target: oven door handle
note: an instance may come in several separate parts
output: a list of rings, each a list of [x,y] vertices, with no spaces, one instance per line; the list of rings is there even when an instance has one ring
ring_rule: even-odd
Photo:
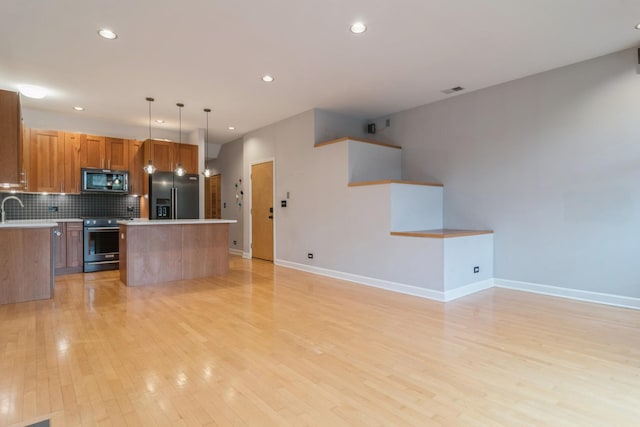
[[[120,228],[118,227],[87,227],[86,230],[90,232],[99,231],[116,231]]]

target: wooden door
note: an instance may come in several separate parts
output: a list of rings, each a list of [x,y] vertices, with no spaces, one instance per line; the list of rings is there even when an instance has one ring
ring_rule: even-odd
[[[205,219],[221,219],[221,175],[215,175],[205,179]]]
[[[251,199],[252,205],[251,209],[252,227],[252,257],[270,261],[273,261],[274,255],[273,196],[273,161],[252,165],[251,178]]]
[[[181,163],[183,167],[187,172],[192,174],[199,173],[198,160],[198,146],[190,144],[174,144],[174,164]]]
[[[81,152],[81,168],[106,168],[105,157],[105,136],[86,135],[85,141],[82,141]]]
[[[144,150],[142,149],[143,143],[142,141],[133,140],[129,140],[129,163],[127,168],[129,172],[129,193],[133,195],[141,195],[145,194],[144,189],[144,179],[146,175],[143,169],[145,164],[144,159]]]
[[[36,192],[63,192],[64,176],[64,136],[63,132],[31,129],[30,132],[29,155],[29,174],[28,181],[29,191]]]
[[[68,272],[81,272],[83,269],[83,225],[81,222],[75,223],[70,222],[66,224],[66,265]]]
[[[159,171],[169,172],[173,170],[173,143],[166,141],[162,141],[150,140],[150,150],[149,157],[153,162],[154,166],[158,169],[156,170]]]
[[[105,161],[107,169],[118,170],[128,170],[129,164],[129,147],[128,140],[124,139],[105,137]]]
[[[81,192],[81,177],[80,154],[82,141],[86,136],[82,134],[64,132],[64,183],[63,188],[64,192],[77,194]]]

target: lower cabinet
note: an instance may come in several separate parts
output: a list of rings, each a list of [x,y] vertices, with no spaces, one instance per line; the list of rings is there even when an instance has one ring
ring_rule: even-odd
[[[69,223],[60,222],[53,230],[54,245],[55,275],[61,275],[75,273],[83,272],[83,226],[82,222],[67,222]]]

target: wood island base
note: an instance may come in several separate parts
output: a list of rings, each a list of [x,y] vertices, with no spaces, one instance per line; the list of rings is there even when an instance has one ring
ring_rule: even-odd
[[[227,273],[229,268],[228,236],[229,232],[229,222],[216,222],[182,223],[176,221],[143,222],[120,223],[120,279],[126,286],[136,286],[213,276]]]

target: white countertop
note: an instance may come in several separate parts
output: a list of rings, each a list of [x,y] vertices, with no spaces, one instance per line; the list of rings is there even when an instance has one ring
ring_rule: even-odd
[[[52,228],[58,225],[55,220],[11,220],[4,223],[0,223],[0,229],[9,228]]]
[[[47,219],[25,220],[9,220],[4,223],[0,223],[0,228],[48,228],[56,227],[60,223],[78,222],[82,222],[84,220],[77,218],[66,218],[62,219]]]
[[[204,224],[225,224],[236,223],[238,220],[216,219],[197,219],[159,220],[137,219],[132,220],[127,220],[117,221],[118,224],[130,226],[166,225]]]

